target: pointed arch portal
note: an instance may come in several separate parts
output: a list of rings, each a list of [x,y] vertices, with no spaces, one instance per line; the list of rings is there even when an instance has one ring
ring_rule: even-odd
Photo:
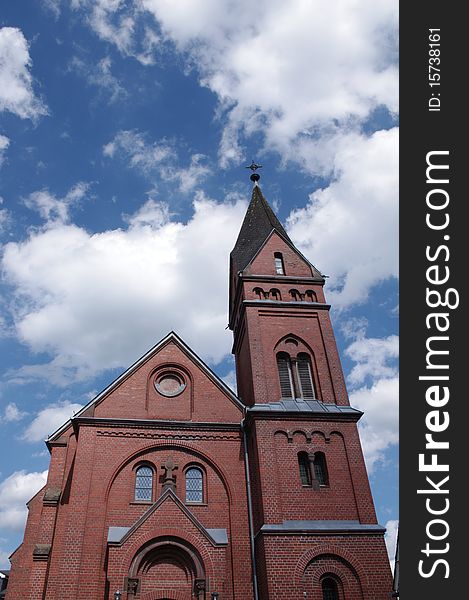
[[[204,563],[196,549],[182,539],[174,538],[165,538],[152,541],[140,549],[135,556],[130,567],[128,580],[135,583],[143,600],[191,600],[195,597],[199,600],[205,600],[206,578]]]

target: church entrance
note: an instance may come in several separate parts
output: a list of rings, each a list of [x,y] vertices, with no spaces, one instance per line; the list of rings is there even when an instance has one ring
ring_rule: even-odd
[[[128,582],[134,582],[136,600],[192,600],[196,598],[200,600],[205,600],[205,570],[201,557],[195,549],[184,541],[176,538],[154,540],[142,548],[133,559],[129,574]]]

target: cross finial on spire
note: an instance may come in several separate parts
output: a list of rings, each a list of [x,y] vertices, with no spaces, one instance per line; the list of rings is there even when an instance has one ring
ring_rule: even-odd
[[[252,173],[250,177],[250,178],[256,185],[259,180],[260,176],[257,172],[256,174],[257,169],[262,168],[262,165],[257,164],[254,160],[252,160],[251,165],[246,166],[245,168],[251,169]]]

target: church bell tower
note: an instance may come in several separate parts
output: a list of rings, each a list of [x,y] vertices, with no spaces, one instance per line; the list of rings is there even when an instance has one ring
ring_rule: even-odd
[[[258,175],[254,172],[252,197],[237,240],[230,257],[229,325],[234,335],[233,352],[235,356],[239,398],[246,407],[245,428],[247,442],[253,513],[253,530],[259,598],[273,600],[289,598],[324,600],[386,600],[392,588],[390,568],[383,537],[385,530],[377,522],[357,428],[362,412],[350,406],[324,291],[325,278],[295,246],[261,192]]]

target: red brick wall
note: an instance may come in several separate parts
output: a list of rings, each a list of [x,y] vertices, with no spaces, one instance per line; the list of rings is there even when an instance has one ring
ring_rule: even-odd
[[[321,583],[323,577],[330,574],[340,581],[339,589],[342,593],[339,600],[389,600],[392,583],[390,568],[382,535],[315,536],[311,535],[266,535],[258,544],[258,551],[265,559],[266,567],[261,573],[264,596],[270,600],[303,600],[307,598],[314,600],[322,598]]]
[[[190,420],[198,422],[240,422],[240,410],[207,376],[181,349],[176,343],[170,342],[153,355],[114,390],[109,398],[105,398],[95,407],[94,417],[142,419],[181,420]],[[163,368],[170,370],[173,366],[185,375],[187,385],[184,391],[176,397],[165,397],[158,393],[154,388],[152,375]]]
[[[296,289],[302,293],[312,290],[321,304],[325,302],[322,283],[306,282],[300,278],[312,277],[311,267],[283,241],[278,235],[274,234],[269,240],[252,263],[244,272],[250,276],[259,275],[259,280],[242,280],[243,289],[237,307],[238,315],[234,332],[238,382],[244,404],[276,402],[281,396],[276,363],[276,355],[279,350],[279,343],[289,335],[295,336],[305,344],[312,359],[315,372],[315,382],[318,398],[324,402],[345,405],[349,403],[342,370],[330,319],[327,308],[319,308],[311,302],[306,300],[298,304],[290,294],[290,289]],[[281,302],[272,301],[268,303],[242,304],[242,300],[257,300],[256,286],[268,291],[272,288],[280,289]],[[282,251],[285,263],[285,277],[275,275],[273,255],[277,251]],[[268,282],[261,278],[267,275],[273,277]]]
[[[177,494],[185,502],[184,471],[188,465],[197,465],[204,471],[205,495],[202,505],[187,505],[191,512],[206,528],[223,528],[228,531],[229,547],[214,547],[191,525],[181,527],[181,512],[176,510],[171,514],[158,513],[160,521],[148,534],[151,538],[162,534],[165,528],[182,539],[193,537],[211,561],[220,556],[211,583],[223,589],[225,598],[252,598],[245,472],[240,431],[210,430],[168,430],[141,428],[120,428],[81,426],[73,468],[73,475],[67,502],[60,504],[49,571],[46,599],[77,599],[84,596],[93,599],[104,598],[107,577],[121,587],[133,557],[129,555],[116,570],[108,560],[106,539],[109,526],[130,526],[149,509],[150,505],[134,501],[135,466],[143,461],[154,465],[156,472],[154,500],[162,493],[162,465],[170,456],[178,466],[176,472]],[[37,588],[38,594],[30,597],[42,598],[43,588],[40,582],[33,589],[31,577],[44,579],[48,562],[32,563],[32,549],[35,543],[43,541],[41,531],[50,529],[50,516],[56,507],[41,507],[42,501],[40,497],[33,506],[26,534],[26,544],[18,554],[19,573],[32,575],[27,579],[13,574],[10,598],[25,598]],[[53,464],[51,472],[58,471]]]
[[[280,252],[282,255],[286,276],[303,277],[312,277],[312,272],[311,268],[305,259],[296,251],[291,248],[278,234],[274,232],[254,259],[246,268],[243,273],[250,275],[253,274],[272,275],[276,275],[274,256],[274,252]]]
[[[358,520],[362,523],[375,524],[376,520],[373,502],[355,423],[316,422],[306,419],[300,420],[267,420],[257,419],[252,426],[256,442],[252,452],[256,454],[256,460],[251,460],[252,481],[257,529],[264,523],[281,523],[285,520]],[[329,479],[329,485],[317,489],[302,486],[299,474],[298,452],[322,452],[325,457]]]

